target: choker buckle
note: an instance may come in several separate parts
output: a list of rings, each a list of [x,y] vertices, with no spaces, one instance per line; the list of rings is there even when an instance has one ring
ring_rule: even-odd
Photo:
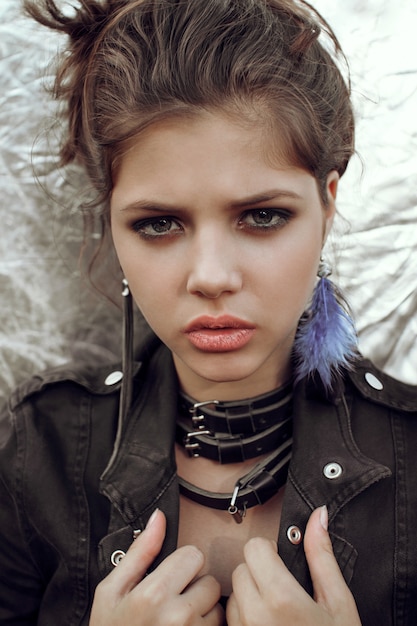
[[[187,451],[191,457],[199,457],[199,453],[201,448],[199,441],[192,441],[193,438],[203,435],[207,435],[211,436],[214,434],[208,430],[199,430],[195,432],[189,432],[184,438],[184,446]]]
[[[197,414],[197,412],[201,407],[209,405],[218,405],[220,401],[216,400],[208,401],[194,403],[192,407],[189,410],[191,415],[191,419],[194,427],[200,430],[206,429],[205,421],[205,417],[203,413]]]
[[[230,503],[227,509],[228,513],[232,515],[235,522],[239,524],[242,523],[243,519],[246,515],[246,504],[244,504],[242,509],[240,509],[236,506],[236,502],[241,485],[239,483],[235,486]]]

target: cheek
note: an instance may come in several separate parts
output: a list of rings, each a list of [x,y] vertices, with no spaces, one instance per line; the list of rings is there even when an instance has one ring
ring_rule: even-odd
[[[129,284],[133,298],[137,306],[149,323],[154,319],[167,319],[166,310],[172,309],[179,296],[179,289],[178,285],[179,273],[173,263],[169,264],[161,262],[145,252],[140,253],[136,250],[132,253],[125,247],[118,257],[122,270]]]
[[[290,268],[286,271],[282,267],[280,272],[275,274],[270,273],[267,284],[264,283],[263,291],[267,295],[267,304],[277,312],[282,312],[285,310],[290,317],[299,317],[306,309],[311,298],[316,282],[316,273],[310,266]]]
[[[317,269],[320,261],[321,249],[321,240],[313,237],[313,241],[306,241],[304,245],[295,244],[281,249],[264,257],[264,261],[261,271],[262,279],[259,274],[253,276],[253,281],[259,280],[258,285],[266,294],[272,309],[283,312],[284,308],[290,316],[298,317],[305,311],[311,298],[317,279]]]
[[[307,289],[314,285],[315,279],[321,256],[321,239],[314,231],[309,233],[306,237],[294,238],[289,238],[282,245],[280,241],[278,245],[265,248],[259,258],[259,266],[262,266],[262,272],[265,277],[274,280],[279,278],[279,282],[291,290],[298,288],[302,290],[307,285]]]
[[[151,278],[136,275],[127,277],[132,295],[134,301],[138,309],[149,325],[162,339],[164,338],[167,324],[172,322],[172,316],[167,316],[166,311],[173,308],[167,299],[167,294],[165,290],[157,289],[153,287],[155,281]]]

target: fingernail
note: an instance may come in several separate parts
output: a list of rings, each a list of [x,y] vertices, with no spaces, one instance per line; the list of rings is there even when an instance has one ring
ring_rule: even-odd
[[[324,505],[320,508],[320,522],[324,530],[327,531],[328,529],[328,512],[327,507],[328,506]]]
[[[157,508],[152,514],[149,519],[146,525],[145,530],[150,528],[153,524],[157,516],[159,509]]]

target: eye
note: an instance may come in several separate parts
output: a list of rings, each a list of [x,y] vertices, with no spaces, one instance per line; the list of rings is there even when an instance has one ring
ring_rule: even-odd
[[[264,208],[260,209],[252,209],[245,212],[239,220],[239,225],[253,230],[260,230],[277,229],[282,227],[287,224],[290,219],[290,213],[283,210]]]
[[[164,217],[149,218],[135,222],[132,227],[135,232],[145,239],[154,239],[172,235],[181,232],[181,227],[176,220],[170,217]]]

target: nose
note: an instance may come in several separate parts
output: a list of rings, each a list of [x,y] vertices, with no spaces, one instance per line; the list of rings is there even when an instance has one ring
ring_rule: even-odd
[[[240,268],[240,261],[238,252],[232,241],[228,241],[212,232],[195,239],[189,260],[190,269],[187,281],[187,289],[189,293],[215,299],[226,293],[236,293],[242,288],[242,274]]]

